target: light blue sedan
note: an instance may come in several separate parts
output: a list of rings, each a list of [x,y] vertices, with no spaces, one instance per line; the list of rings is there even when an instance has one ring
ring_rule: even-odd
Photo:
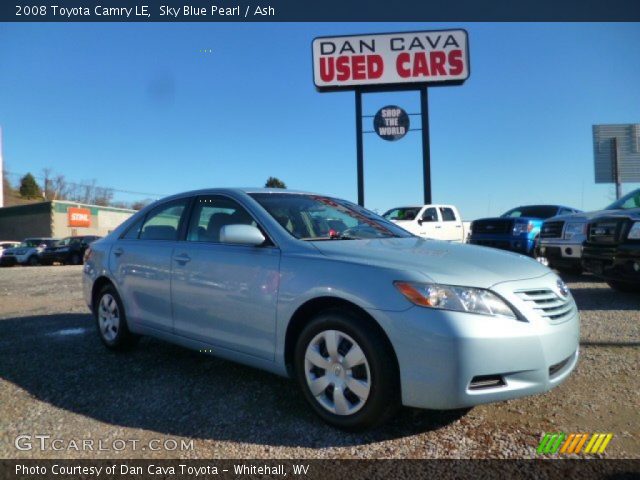
[[[477,246],[452,244],[420,238],[352,203],[328,196],[283,190],[241,189],[213,189],[184,193],[158,201],[136,214],[105,238],[92,244],[86,255],[84,270],[84,296],[95,317],[101,340],[110,349],[125,349],[134,345],[140,335],[148,335],[296,379],[312,408],[328,423],[344,429],[363,429],[389,418],[399,405],[437,409],[453,409],[540,393],[561,384],[578,363],[579,315],[568,287],[551,270],[524,256]]]

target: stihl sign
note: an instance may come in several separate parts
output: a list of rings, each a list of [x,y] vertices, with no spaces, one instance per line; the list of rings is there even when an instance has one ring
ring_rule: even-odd
[[[91,210],[83,208],[69,207],[67,211],[68,215],[68,226],[73,227],[91,227]]]
[[[314,39],[312,46],[313,56],[314,83],[318,89],[353,89],[358,87],[409,84],[462,84],[469,76],[470,72],[467,31],[460,29],[451,30],[334,37],[321,37]]]

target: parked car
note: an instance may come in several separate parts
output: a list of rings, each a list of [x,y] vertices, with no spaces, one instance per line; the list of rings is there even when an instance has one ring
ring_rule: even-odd
[[[594,219],[588,224],[586,241],[583,249],[582,260],[583,265],[586,270],[604,279],[613,289],[631,292],[640,292],[640,207],[623,213],[604,215]]]
[[[31,238],[27,238],[20,243],[17,247],[4,250],[3,254],[0,258],[0,266],[27,265],[34,266],[39,264],[39,253],[45,248],[54,244],[58,240],[52,238],[35,237]]]
[[[93,313],[101,341],[111,350],[133,347],[139,335],[148,335],[296,379],[313,410],[328,423],[344,429],[361,429],[387,419],[400,404],[418,408],[454,409],[541,393],[563,383],[577,364],[579,341],[579,314],[568,288],[557,275],[538,262],[506,252],[467,245],[431,241],[413,235],[389,221],[350,202],[326,196],[292,191],[254,189],[213,189],[185,193],[163,199],[141,210],[87,250],[83,272],[84,298]],[[316,232],[314,225],[320,220],[339,220],[347,227],[332,235]]]
[[[458,242],[463,243],[466,237],[462,220],[456,207],[449,205],[425,205],[421,206],[414,206],[393,208],[382,215],[383,217],[391,221],[417,236],[434,239]]]
[[[553,268],[576,273],[582,272],[582,256],[583,244],[586,239],[588,222],[598,217],[608,214],[625,211],[631,209],[640,208],[640,188],[624,196],[620,199],[601,210],[553,217],[544,222],[539,239],[539,251],[537,255],[541,258],[543,262]]]
[[[579,212],[579,210],[568,207],[555,205],[531,205],[529,206],[521,206],[508,211],[499,217],[479,219],[472,222],[469,243],[479,245],[493,247],[520,253],[525,255],[534,256],[536,243],[544,220],[554,216]]]
[[[14,248],[20,245],[20,242],[16,241],[0,241],[0,257],[2,256],[4,251],[8,249]]]
[[[55,261],[64,264],[78,265],[82,264],[85,251],[89,244],[102,237],[92,235],[87,235],[83,236],[77,236],[67,237],[46,248],[39,253],[39,262],[44,265],[52,265]]]

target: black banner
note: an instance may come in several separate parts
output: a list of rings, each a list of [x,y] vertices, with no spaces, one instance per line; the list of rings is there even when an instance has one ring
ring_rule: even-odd
[[[453,21],[610,21],[622,22],[640,21],[640,2],[633,0],[588,1],[582,0],[458,0],[454,2],[419,0],[396,0],[391,3],[381,0],[324,0],[315,2],[295,0],[206,0],[179,1],[171,0],[162,2],[138,0],[63,0],[57,1],[37,0],[0,1],[0,21],[35,22],[252,22],[275,21],[281,22],[302,21],[410,21],[414,22]]]
[[[409,478],[414,479],[455,479],[468,478],[496,480],[517,479],[553,480],[558,479],[637,479],[640,475],[640,460],[607,460],[599,459],[577,460],[318,460],[140,460],[115,459],[111,460],[0,460],[0,480],[31,480],[35,479],[84,480],[219,480],[243,478],[279,479],[288,477],[315,480],[338,479],[342,480],[395,479]]]

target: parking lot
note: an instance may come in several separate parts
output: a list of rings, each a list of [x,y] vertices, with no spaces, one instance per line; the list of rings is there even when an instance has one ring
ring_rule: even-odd
[[[615,435],[604,456],[634,458],[640,457],[640,379],[637,372],[640,361],[640,296],[615,292],[590,275],[566,277],[582,315],[581,359],[575,372],[565,384],[547,394],[474,408],[469,411],[434,412],[404,409],[396,419],[378,429],[361,434],[347,434],[327,426],[311,412],[293,381],[150,339],[143,339],[134,351],[123,354],[109,352],[101,345],[81,293],[81,266],[0,268],[0,457],[9,458],[141,458],[425,458],[448,457],[459,458],[534,457],[542,432],[611,432]],[[18,450],[14,444],[18,435],[49,435],[62,450],[44,449],[34,440],[32,449]],[[95,440],[93,449],[73,449],[69,441]],[[181,441],[192,447],[180,449]],[[96,448],[101,440],[105,449]]]

